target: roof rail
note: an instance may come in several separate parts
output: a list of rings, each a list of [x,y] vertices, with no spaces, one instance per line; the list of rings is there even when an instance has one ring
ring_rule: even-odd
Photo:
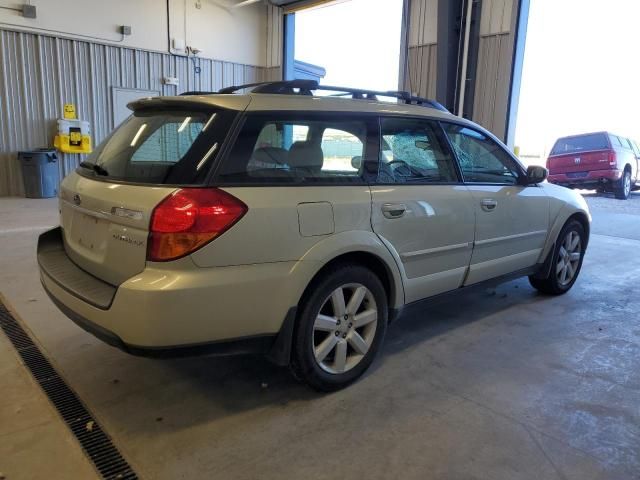
[[[257,93],[284,94],[296,94],[311,95],[311,90],[316,90],[318,87],[318,82],[314,80],[309,80],[297,79],[299,80],[283,81],[261,82],[223,88],[217,92],[223,94],[233,93],[239,90],[253,87],[252,92]],[[299,92],[294,91],[298,88]]]
[[[378,91],[345,87],[321,85],[315,80],[298,79],[287,81],[261,82],[236,86],[226,87],[217,92],[221,94],[229,94],[245,88],[252,88],[252,93],[275,94],[306,95],[313,95],[313,91],[317,90],[337,92],[334,96],[345,96],[350,95],[352,99],[362,99],[377,100],[379,96],[396,98],[406,104],[410,104],[430,107],[441,111],[448,112],[446,108],[437,101],[412,95],[408,92],[404,91]]]
[[[215,93],[217,92],[205,91],[186,91],[184,92],[179,94],[179,96],[183,96],[202,95],[210,95]]]

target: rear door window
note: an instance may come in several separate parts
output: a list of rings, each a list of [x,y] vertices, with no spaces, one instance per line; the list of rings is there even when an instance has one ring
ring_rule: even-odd
[[[203,183],[221,148],[237,112],[222,110],[198,111],[174,110],[153,110],[138,111],[122,123],[87,159],[78,170],[81,174],[91,176],[98,179],[146,184],[178,185]]]
[[[339,118],[306,118],[302,115],[264,114],[249,114],[246,119],[232,150],[217,174],[217,180],[222,183],[240,184],[261,183],[354,183],[362,182],[363,170],[363,161],[367,140],[368,125],[364,120]]]
[[[587,151],[601,150],[610,148],[606,133],[598,133],[596,134],[592,134],[569,137],[558,139],[551,152],[551,155],[559,155]]]

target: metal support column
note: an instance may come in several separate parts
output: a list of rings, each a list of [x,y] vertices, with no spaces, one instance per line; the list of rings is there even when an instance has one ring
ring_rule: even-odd
[[[283,46],[283,80],[293,80],[295,77],[294,65],[295,59],[295,13],[289,13],[284,15]]]
[[[455,111],[455,100],[456,96],[459,52],[460,32],[460,13],[462,0],[438,0],[437,29],[437,69],[436,92],[436,100],[452,112]]]
[[[515,145],[515,134],[517,117],[523,66],[530,2],[530,0],[519,0],[517,7],[518,9],[516,18],[515,33],[515,43],[513,51],[513,56],[509,97],[509,104],[507,112],[507,119],[505,140],[508,146],[513,149]]]

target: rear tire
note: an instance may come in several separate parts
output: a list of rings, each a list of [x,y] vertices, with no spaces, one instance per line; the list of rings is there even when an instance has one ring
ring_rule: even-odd
[[[582,224],[576,220],[570,220],[565,225],[558,236],[554,250],[549,273],[546,278],[539,278],[535,276],[529,276],[530,284],[540,292],[551,295],[560,295],[569,291],[577,279],[581,269],[587,240],[585,230]]]
[[[631,172],[626,168],[622,177],[619,182],[616,183],[614,190],[615,198],[619,199],[624,200],[628,199],[631,191]]]
[[[388,309],[386,292],[380,280],[373,272],[359,265],[347,264],[333,268],[314,281],[301,301],[293,341],[291,365],[294,376],[316,390],[326,392],[334,391],[345,387],[355,381],[368,369],[381,347],[387,329]]]

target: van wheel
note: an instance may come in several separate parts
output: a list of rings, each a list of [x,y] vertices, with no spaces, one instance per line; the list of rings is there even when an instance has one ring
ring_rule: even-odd
[[[530,275],[529,280],[532,286],[543,293],[553,295],[560,295],[569,291],[577,279],[580,272],[584,256],[586,243],[586,236],[584,228],[581,223],[575,220],[570,220],[563,228],[559,235],[554,250],[551,268],[549,274],[546,278],[538,278]]]
[[[295,376],[317,390],[326,392],[340,389],[353,382],[364,373],[373,361],[383,342],[387,327],[388,309],[386,293],[380,279],[371,271],[358,265],[343,265],[329,271],[310,285],[309,292],[301,302],[294,335],[291,367]]]
[[[614,189],[615,198],[625,200],[629,197],[631,190],[631,174],[629,170],[625,170],[623,175],[619,182],[616,185]]]

